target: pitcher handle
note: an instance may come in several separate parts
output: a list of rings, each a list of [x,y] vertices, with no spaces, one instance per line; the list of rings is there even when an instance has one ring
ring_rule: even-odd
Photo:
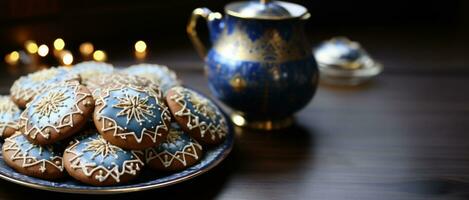
[[[217,12],[213,12],[207,8],[196,8],[192,13],[186,28],[187,33],[194,47],[199,55],[204,60],[207,54],[207,49],[202,42],[199,37],[197,33],[196,26],[197,28],[197,22],[200,17],[204,18],[207,22],[210,22],[217,19],[221,19],[222,15],[221,14]]]

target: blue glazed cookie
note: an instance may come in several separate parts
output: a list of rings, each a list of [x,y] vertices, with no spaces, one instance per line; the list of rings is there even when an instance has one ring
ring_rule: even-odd
[[[21,115],[20,122],[23,126],[22,131],[32,143],[42,145],[51,144],[71,136],[79,131],[88,121],[91,117],[94,109],[94,101],[88,89],[76,81],[68,82],[62,85],[58,85],[35,97]]]
[[[160,143],[165,137],[169,129],[171,118],[169,110],[161,96],[160,90],[156,87],[149,87],[136,84],[123,84],[110,87],[106,87],[100,93],[99,97],[96,98],[96,108],[93,117],[96,127],[103,137],[111,143],[125,149],[139,150],[151,147]]]
[[[6,139],[2,147],[2,153],[5,163],[20,173],[31,176],[43,179],[57,179],[63,177],[65,174],[62,159],[62,151],[54,146],[41,146],[30,143],[22,133],[17,133]]]
[[[177,171],[185,169],[197,163],[202,157],[203,152],[202,147],[198,142],[191,138],[188,134],[183,131],[177,123],[172,123],[171,128],[165,140],[160,145],[144,150],[145,159],[146,165],[155,170],[172,171]]]
[[[181,127],[200,143],[205,144],[220,144],[226,137],[228,129],[225,118],[217,106],[209,99],[190,89],[178,86],[170,89],[167,94],[166,98],[169,108],[175,119]]]
[[[65,168],[70,175],[81,182],[98,186],[103,186],[119,184],[127,182],[136,177],[140,172],[144,164],[138,156],[138,155],[131,151],[127,151],[108,142],[96,132],[94,134],[88,135],[81,135],[72,141],[66,149],[64,153],[64,162]]]
[[[0,96],[0,136],[4,138],[10,137],[12,135],[17,131],[19,130],[19,122],[21,111],[15,103],[11,100],[9,96]]]
[[[20,108],[25,108],[27,103],[33,100],[35,96],[40,94],[47,90],[51,87],[57,84],[61,84],[67,81],[74,80],[79,80],[79,77],[70,73],[69,72],[68,68],[62,67],[54,68],[45,69],[23,76],[16,80],[10,90],[11,98]]]
[[[87,62],[82,62],[77,64],[72,67],[70,71],[71,73],[79,75],[83,84],[88,87],[88,82],[95,77],[97,77],[104,74],[111,74],[115,71],[113,65],[107,63],[91,61],[85,61]]]
[[[128,68],[123,70],[123,73],[125,73],[142,77],[144,77],[152,81],[156,84],[160,86],[161,89],[164,93],[172,87],[179,85],[180,85],[180,81],[178,80],[174,71],[170,70],[167,66],[155,64],[140,64],[136,65],[133,65]]]

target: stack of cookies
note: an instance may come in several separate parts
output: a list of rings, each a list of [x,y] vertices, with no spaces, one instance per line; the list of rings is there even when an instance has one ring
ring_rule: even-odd
[[[137,65],[120,70],[116,69],[111,64],[92,62],[84,62],[71,67],[58,67],[41,70],[20,78],[12,86],[10,96],[0,96],[0,136],[5,139],[2,149],[3,157],[6,163],[20,173],[31,176],[51,180],[63,178],[67,174],[79,181],[92,185],[105,186],[125,183],[137,177],[144,167],[161,171],[174,171],[183,170],[197,163],[202,158],[204,149],[222,143],[228,131],[225,117],[214,103],[204,96],[190,89],[182,87],[175,74],[165,66],[145,64]]]

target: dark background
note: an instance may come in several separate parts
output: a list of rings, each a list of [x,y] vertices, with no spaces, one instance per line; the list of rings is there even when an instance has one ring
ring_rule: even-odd
[[[223,11],[223,6],[230,1],[210,0],[178,0],[168,1],[118,0],[103,0],[99,1],[85,0],[0,0],[0,51],[2,55],[12,50],[22,48],[24,41],[31,39],[35,40],[39,43],[51,44],[56,37],[63,37],[67,43],[67,48],[75,52],[80,42],[89,41],[94,43],[96,48],[107,49],[130,49],[136,40],[143,39],[154,49],[167,49],[167,47],[186,47],[190,45],[185,33],[185,25],[192,10],[197,7],[207,6],[214,11]],[[393,38],[398,38],[402,32],[423,36],[435,36],[434,40],[438,40],[438,33],[462,34],[467,32],[469,2],[461,0],[434,0],[420,1],[398,0],[312,0],[308,1],[293,1],[307,6],[312,16],[307,25],[313,43],[334,35],[351,35],[358,39],[367,36],[387,33]],[[121,55],[114,50],[108,53],[111,59]],[[200,26],[201,31],[205,32],[205,27]]]

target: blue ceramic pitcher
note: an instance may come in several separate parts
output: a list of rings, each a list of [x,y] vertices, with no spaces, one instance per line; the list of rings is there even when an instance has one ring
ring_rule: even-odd
[[[248,1],[244,2],[234,2],[225,6],[225,17],[217,12],[212,12],[206,8],[198,8],[194,10],[187,27],[188,34],[198,53],[206,62],[206,73],[208,77],[209,87],[213,95],[233,109],[232,121],[237,125],[263,129],[273,129],[285,127],[292,123],[292,115],[306,105],[312,98],[316,90],[318,77],[317,65],[311,52],[312,49],[304,31],[304,23],[310,16],[306,8],[297,4],[279,1]],[[204,18],[208,25],[212,47],[207,51],[198,37],[196,30],[197,18]]]

